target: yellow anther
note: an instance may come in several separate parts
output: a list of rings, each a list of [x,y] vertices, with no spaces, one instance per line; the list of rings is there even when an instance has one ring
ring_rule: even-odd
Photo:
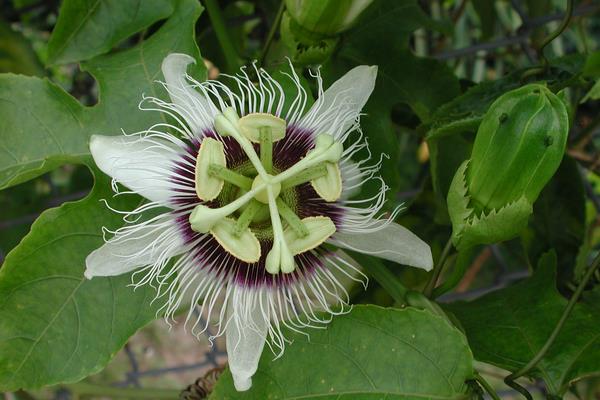
[[[259,261],[261,253],[261,248],[260,243],[252,231],[248,228],[243,229],[241,233],[236,231],[236,221],[230,218],[224,218],[215,224],[210,231],[213,236],[226,251],[238,259],[248,263],[255,263]]]
[[[336,232],[336,227],[330,218],[323,216],[316,216],[302,219],[303,224],[304,224],[310,233],[306,236],[302,237],[293,229],[289,228],[284,231],[285,241],[287,243],[289,250],[292,254],[299,254],[315,248],[326,241],[328,238]]]
[[[286,127],[286,121],[271,114],[263,113],[251,113],[239,119],[238,124],[240,130],[243,135],[251,141],[255,143],[260,143],[260,128],[269,127],[271,133],[273,142],[277,141],[285,137]]]
[[[196,161],[195,172],[195,187],[196,193],[201,200],[208,201],[215,199],[221,191],[224,183],[222,179],[216,177],[209,172],[211,165],[226,167],[226,159],[223,144],[219,141],[212,138],[205,138],[201,144]]]
[[[326,175],[311,180],[311,184],[319,196],[327,202],[332,202],[337,200],[340,198],[342,191],[342,183],[341,172],[337,163],[325,162],[327,172]]]

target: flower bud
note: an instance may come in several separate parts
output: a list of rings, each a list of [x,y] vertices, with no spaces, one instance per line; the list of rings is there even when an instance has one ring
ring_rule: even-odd
[[[541,84],[531,84],[503,94],[490,106],[479,127],[470,159],[464,162],[455,175],[448,194],[448,207],[453,226],[453,239],[456,246],[466,247],[477,244],[498,242],[515,236],[524,228],[532,211],[532,206],[541,191],[559,166],[565,150],[569,124],[567,109],[563,101]]]
[[[362,11],[370,4],[373,0],[286,0],[286,11],[283,15],[280,30],[282,40],[291,52],[291,56],[294,62],[302,64],[314,64],[323,63],[333,51],[338,41],[337,35],[346,30],[357,20]]]
[[[323,36],[333,36],[347,30],[356,20],[362,11],[372,3],[372,0],[347,0],[343,1],[335,0],[286,0],[286,10],[289,15],[300,27],[309,32],[319,34]]]

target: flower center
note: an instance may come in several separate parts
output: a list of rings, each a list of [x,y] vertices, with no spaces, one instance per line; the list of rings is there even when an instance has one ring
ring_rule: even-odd
[[[255,199],[264,204],[269,204],[269,200],[268,193],[266,187],[270,187],[273,193],[273,195],[276,199],[278,197],[281,191],[281,183],[271,183],[273,176],[267,173],[267,181],[261,175],[257,175],[254,180],[252,184],[252,189],[255,189],[259,187],[265,187],[265,189],[259,190],[254,196]]]
[[[334,223],[329,217],[320,215],[300,219],[284,194],[300,184],[310,183],[320,197],[327,202],[337,201],[342,193],[341,173],[338,164],[343,152],[342,144],[334,140],[331,135],[321,134],[316,138],[315,145],[302,159],[289,168],[276,174],[273,170],[273,143],[284,138],[286,133],[286,124],[284,120],[271,114],[253,113],[240,118],[231,107],[215,117],[214,126],[221,137],[231,136],[241,147],[251,164],[253,173],[249,176],[227,168],[224,144],[217,139],[206,138],[202,141],[196,161],[195,178],[196,193],[200,199],[206,202],[216,199],[222,192],[225,182],[238,188],[235,196],[230,196],[222,207],[214,208],[199,203],[188,218],[193,231],[212,235],[226,251],[238,259],[248,263],[255,263],[260,260],[262,251],[261,244],[255,235],[256,229],[252,227],[253,221],[269,219],[272,232],[272,246],[265,258],[265,269],[272,274],[293,272],[295,268],[294,256],[315,248],[328,239],[336,230]],[[259,144],[260,152],[256,153],[253,143]],[[230,215],[237,214],[237,220]]]

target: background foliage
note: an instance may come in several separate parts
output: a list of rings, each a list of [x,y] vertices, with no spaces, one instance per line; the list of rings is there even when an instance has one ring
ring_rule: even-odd
[[[587,267],[598,256],[600,92],[600,4],[591,0],[574,1],[571,18],[565,18],[568,2],[556,0],[433,0],[373,1],[352,26],[323,36],[305,35],[287,26],[284,4],[277,0],[234,1],[160,0],[65,0],[61,1],[0,0],[0,361],[0,391],[8,398],[177,398],[186,384],[166,383],[164,388],[136,388],[138,368],[134,358],[125,388],[91,375],[101,371],[133,335],[155,318],[152,287],[131,291],[128,276],[83,280],[84,257],[102,242],[102,227],[117,228],[121,219],[99,202],[111,196],[109,180],[95,168],[88,152],[89,135],[140,131],[159,121],[160,114],[137,111],[143,93],[162,98],[160,64],[166,53],[182,51],[198,59],[193,75],[198,79],[217,78],[255,60],[274,74],[292,58],[310,91],[317,89],[307,70],[319,63],[326,86],[357,64],[379,65],[377,85],[365,109],[362,126],[374,154],[386,153],[382,173],[389,187],[388,206],[404,202],[407,209],[398,220],[431,244],[439,276],[364,256],[355,257],[371,279],[368,291],[352,287],[353,303],[362,303],[349,314],[335,318],[327,330],[311,333],[310,339],[291,333],[295,341],[278,361],[265,351],[251,392],[235,393],[229,372],[211,374],[181,394],[195,399],[212,390],[212,399],[235,398],[456,398],[488,396],[517,397],[526,390],[536,396],[590,399],[599,395],[600,355],[600,275]],[[527,227],[513,240],[456,251],[446,246],[452,230],[445,198],[457,168],[470,156],[477,128],[491,103],[505,92],[537,80],[565,98],[569,106],[570,127],[565,158],[533,206]],[[112,199],[110,205],[124,209],[135,207],[140,197]],[[501,381],[512,372],[525,376],[510,386]],[[541,47],[552,32],[560,32],[547,46]]]

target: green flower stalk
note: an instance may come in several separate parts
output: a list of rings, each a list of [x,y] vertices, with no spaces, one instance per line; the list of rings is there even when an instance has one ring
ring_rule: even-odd
[[[517,235],[526,225],[534,203],[541,191],[560,165],[565,149],[569,126],[567,108],[561,99],[541,84],[530,84],[504,94],[495,101],[485,115],[478,130],[471,157],[463,163],[454,176],[448,195],[448,207],[453,226],[453,242],[456,247],[463,248],[478,244],[491,243],[509,239]]]

